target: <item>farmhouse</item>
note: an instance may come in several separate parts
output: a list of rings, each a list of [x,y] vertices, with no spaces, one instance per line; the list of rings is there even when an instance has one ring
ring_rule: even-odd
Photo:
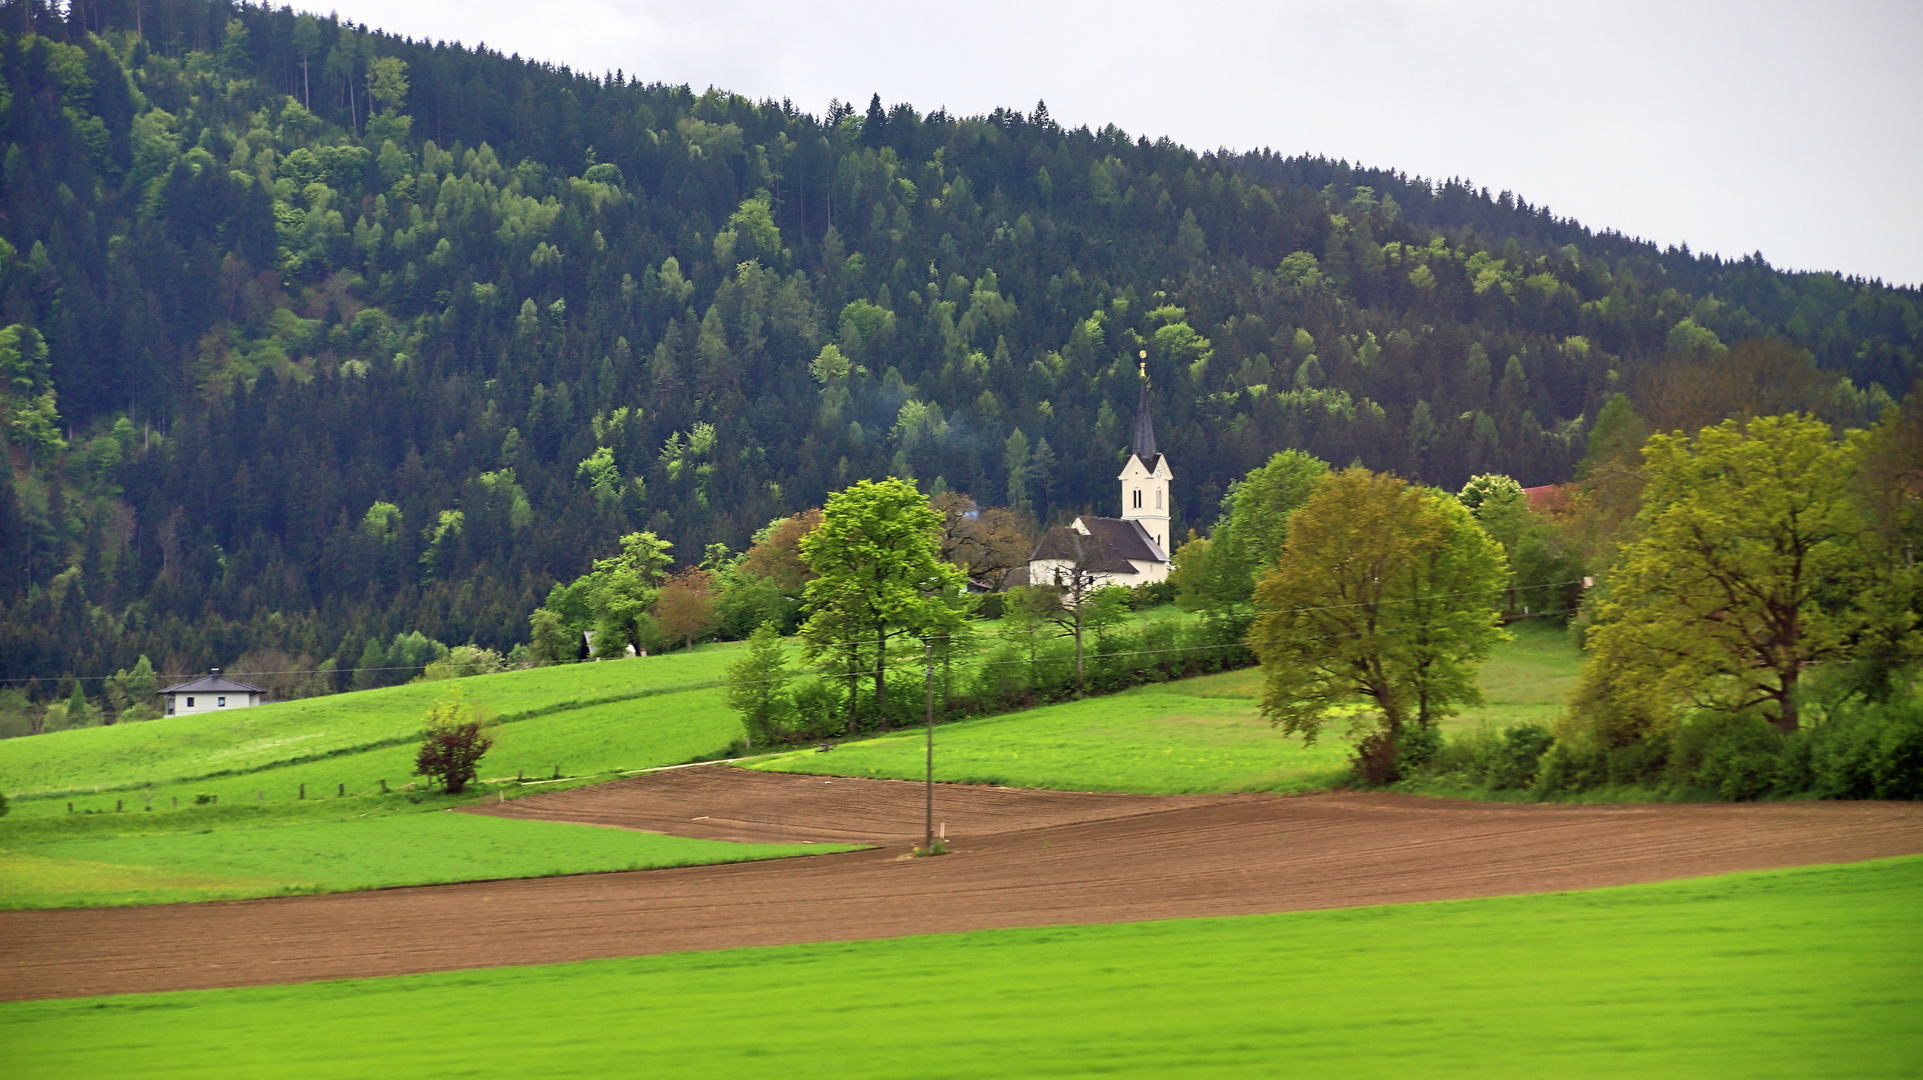
[[[1118,478],[1121,483],[1122,515],[1118,518],[1079,516],[1068,526],[1050,529],[1033,549],[1028,567],[1028,581],[1036,585],[1067,582],[1078,566],[1093,586],[1150,584],[1166,580],[1169,572],[1170,498],[1171,471],[1166,457],[1157,451],[1150,408],[1148,385],[1144,380],[1135,420],[1132,451]]]
[[[171,716],[247,707],[261,703],[265,693],[264,688],[227,679],[222,676],[221,668],[211,668],[208,676],[168,687],[158,692],[166,699],[165,714]]]

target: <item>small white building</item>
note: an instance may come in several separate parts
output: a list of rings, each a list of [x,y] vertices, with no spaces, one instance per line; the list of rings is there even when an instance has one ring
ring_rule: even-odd
[[[1166,457],[1157,451],[1149,404],[1148,388],[1145,380],[1136,416],[1132,451],[1120,475],[1123,514],[1118,518],[1081,516],[1067,526],[1050,529],[1031,552],[1027,581],[1038,586],[1068,582],[1078,562],[1094,586],[1151,584],[1167,580],[1170,568],[1171,472]]]
[[[248,707],[262,703],[266,692],[263,688],[223,678],[220,668],[211,668],[209,676],[168,687],[158,692],[166,699],[165,714],[169,716],[184,715]]]

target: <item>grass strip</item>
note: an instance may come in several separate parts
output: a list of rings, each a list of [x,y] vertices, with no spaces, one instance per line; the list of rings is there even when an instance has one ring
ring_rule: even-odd
[[[113,906],[360,890],[384,887],[724,863],[847,850],[847,846],[738,844],[574,824],[506,819],[459,813],[418,813],[209,831],[77,837],[0,850],[0,908]]]
[[[1923,1054],[1923,924],[1914,915],[1923,890],[1923,857],[1581,892],[1251,917],[972,933],[246,989],[3,1004],[0,1019],[11,1074],[22,1078],[432,1075],[597,1077],[613,1075],[771,1077],[1190,1076],[1912,1077]]]

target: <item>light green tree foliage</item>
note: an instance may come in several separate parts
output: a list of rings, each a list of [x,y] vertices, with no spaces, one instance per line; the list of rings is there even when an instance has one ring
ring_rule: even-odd
[[[1507,575],[1500,548],[1481,531],[1455,499],[1353,466],[1324,479],[1293,519],[1278,565],[1261,579],[1255,594],[1257,616],[1248,638],[1266,670],[1263,712],[1286,732],[1314,741],[1332,709],[1360,702],[1372,709],[1375,719],[1357,723],[1358,764],[1372,781],[1388,781],[1433,738],[1433,726],[1460,705],[1480,703],[1476,673],[1492,647],[1505,637],[1498,624],[1497,604]]]
[[[766,621],[749,637],[747,652],[728,665],[726,673],[728,703],[742,718],[748,748],[752,749],[758,741],[763,747],[779,741],[795,719],[795,708],[789,686],[793,676],[775,624]]]
[[[1866,439],[1859,431],[1839,441],[1822,421],[1795,414],[1754,419],[1745,427],[1728,420],[1695,436],[1657,435],[1646,445],[1640,538],[1623,548],[1597,612],[1578,700],[1630,727],[1616,737],[1634,736],[1637,726],[1664,726],[1685,706],[1732,712],[1761,705],[1783,732],[1799,727],[1798,681],[1810,666],[1846,655],[1870,619],[1863,594],[1876,582],[1862,543],[1866,520],[1853,483]]]
[[[568,629],[561,613],[552,607],[545,606],[535,610],[530,616],[530,634],[529,651],[535,662],[544,664],[563,663],[576,659],[579,649],[579,632]]]
[[[0,402],[0,420],[4,420],[8,440],[31,451],[42,449],[56,452],[66,446],[59,433],[60,418],[50,368],[48,346],[38,330],[15,324],[0,330],[0,390],[5,396]]]
[[[1577,466],[1576,475],[1579,480],[1589,480],[1607,466],[1635,468],[1638,464],[1638,454],[1648,435],[1647,426],[1638,415],[1625,394],[1615,393],[1605,403],[1587,437],[1585,456]]]
[[[65,726],[69,728],[78,728],[92,726],[96,720],[96,713],[89,703],[79,683],[76,681],[67,703]]]
[[[157,714],[156,695],[159,689],[157,675],[148,657],[142,654],[131,671],[124,669],[117,671],[110,684],[110,692],[120,721],[129,721],[147,719]]]
[[[1566,541],[1561,528],[1532,510],[1518,483],[1507,476],[1488,474],[1470,479],[1457,499],[1482,529],[1501,545],[1511,571],[1506,607],[1512,614],[1530,616],[1551,613],[1561,616],[1569,615],[1581,595],[1580,581],[1586,571],[1582,554]]]
[[[594,655],[601,658],[621,657],[630,646],[643,649],[651,638],[648,610],[658,593],[666,569],[672,565],[672,544],[645,530],[623,536],[620,553],[594,562],[589,600],[595,621]]]
[[[1523,498],[1521,485],[1511,477],[1499,474],[1480,474],[1466,482],[1457,497],[1463,506],[1473,513],[1479,512],[1485,504],[1519,504]]]
[[[741,202],[737,210],[728,219],[727,227],[716,235],[714,245],[718,263],[725,267],[732,266],[738,261],[759,258],[770,265],[776,263],[783,254],[779,230],[772,216],[770,195],[764,191]]]
[[[869,649],[875,704],[883,730],[887,730],[885,674],[889,662],[888,641],[895,635],[937,632],[958,617],[951,599],[960,596],[966,584],[961,570],[939,560],[939,532],[944,519],[911,482],[891,477],[881,481],[863,481],[828,498],[820,525],[799,540],[802,557],[817,576],[806,585],[804,596],[810,614],[804,629],[810,657],[822,666],[824,675],[849,679],[851,732],[860,715],[854,681],[862,667],[863,649]]]
[[[1885,702],[1900,692],[1902,670],[1923,659],[1923,565],[1914,555],[1923,548],[1923,395],[1911,395],[1900,409],[1891,409],[1867,435],[1857,484],[1866,512],[1865,553],[1872,570],[1872,583],[1860,598],[1869,613],[1869,624],[1856,643],[1844,683],[1850,693]]]
[[[1178,604],[1182,609],[1221,615],[1245,606],[1254,594],[1256,578],[1274,566],[1286,542],[1291,516],[1308,501],[1317,484],[1328,474],[1329,464],[1304,452],[1292,450],[1281,452],[1234,484],[1223,499],[1221,516],[1212,536],[1183,546],[1177,553],[1174,577],[1178,591]]]
[[[1007,491],[1009,508],[1020,513],[1033,514],[1027,487],[1029,469],[1030,445],[1025,434],[1017,427],[1004,442],[1004,463],[1008,474]]]

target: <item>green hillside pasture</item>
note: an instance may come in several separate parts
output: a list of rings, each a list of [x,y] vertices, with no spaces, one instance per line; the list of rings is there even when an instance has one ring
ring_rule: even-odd
[[[65,797],[67,792],[124,790],[152,783],[255,772],[267,768],[411,742],[417,739],[423,714],[453,684],[435,681],[257,707],[218,714],[203,714],[0,741],[0,789],[12,798]],[[588,704],[636,698],[718,683],[736,647],[728,644],[657,657],[508,672],[459,680],[468,697],[489,707],[502,721],[538,716]]]
[[[739,721],[716,688],[655,695],[552,713],[494,727],[495,745],[480,763],[481,778],[547,778],[558,769],[566,777],[677,764],[720,755],[743,733]],[[64,815],[70,801],[77,813],[113,813],[117,803],[128,813],[201,812],[192,804],[199,794],[215,795],[221,807],[296,802],[305,783],[308,801],[337,799],[343,785],[348,796],[378,795],[382,779],[394,792],[425,781],[412,775],[417,746],[412,736],[404,743],[253,771],[129,789],[110,790],[14,802],[13,811],[24,816]],[[0,819],[0,844],[8,826]]]
[[[1479,675],[1487,705],[1465,709],[1462,715],[1449,722],[1448,728],[1472,727],[1483,722],[1500,729],[1521,723],[1536,723],[1547,727],[1562,711],[1578,679],[1582,656],[1570,629],[1547,620],[1519,620],[1506,627],[1516,640],[1498,647]]]
[[[514,820],[459,813],[414,813],[364,819],[221,829],[208,832],[169,831],[130,835],[76,837],[0,850],[0,907],[25,908],[123,905],[268,896],[304,892],[334,892],[396,886],[731,862],[851,849],[847,847],[737,844],[582,825]]]
[[[1914,915],[1923,887],[1923,859],[1912,858],[1582,892],[1235,918],[985,932],[230,990],[0,1004],[0,1033],[20,1078],[438,1075],[521,1077],[535,1061],[545,1077],[605,1077],[644,1067],[650,1076],[812,1077],[1209,1076],[1910,1077],[1923,1053],[1923,924]]]
[[[1346,772],[1347,747],[1340,739],[1325,739],[1312,748],[1280,736],[1263,720],[1250,697],[1207,695],[1245,675],[1236,672],[1151,686],[1016,713],[944,725],[936,731],[935,774],[940,781],[1026,787],[1167,794],[1230,791],[1296,791],[1326,788]],[[794,752],[755,763],[752,768],[816,774],[917,779],[924,775],[923,733],[918,731],[844,744],[831,753]]]
[[[1260,669],[1251,668],[1135,688],[1112,695],[940,726],[936,734],[936,777],[942,781],[1081,790],[1162,793],[1241,791],[1291,792],[1326,788],[1345,777],[1350,750],[1343,717],[1333,717],[1314,747],[1277,733],[1258,712],[1264,677]],[[1460,730],[1486,722],[1498,727],[1552,718],[1574,681],[1581,656],[1562,628],[1524,622],[1515,624],[1516,641],[1500,646],[1480,674],[1488,704],[1447,721],[1446,730]],[[922,735],[906,734],[843,744],[831,754],[791,753],[754,763],[754,768],[815,774],[918,779],[924,775]]]

